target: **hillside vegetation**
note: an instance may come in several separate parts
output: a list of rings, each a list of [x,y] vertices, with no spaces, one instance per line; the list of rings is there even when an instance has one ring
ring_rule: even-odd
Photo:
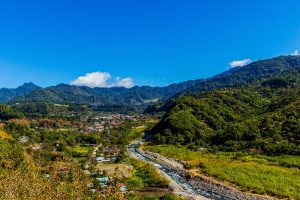
[[[57,164],[48,166],[47,168],[38,165],[38,161],[36,161],[27,153],[24,150],[21,146],[14,141],[5,139],[8,136],[3,136],[5,131],[0,131],[0,174],[0,195],[1,199],[93,199],[90,193],[86,189],[86,184],[88,184],[88,179],[83,175],[78,166],[73,166],[68,174],[62,174],[58,173],[59,164]],[[48,171],[50,177],[46,178],[44,171]]]
[[[200,147],[210,147],[215,150],[232,151],[249,151],[255,153],[262,153],[270,155],[289,154],[300,155],[300,113],[299,74],[283,76],[277,78],[267,79],[249,86],[235,89],[223,89],[210,92],[197,96],[186,96],[178,98],[171,106],[160,122],[152,130],[152,142],[158,144],[175,144],[186,145],[192,149],[196,149]]]
[[[6,105],[0,104],[0,119],[3,120],[7,120],[16,118],[20,118],[24,117],[23,113],[17,111]]]

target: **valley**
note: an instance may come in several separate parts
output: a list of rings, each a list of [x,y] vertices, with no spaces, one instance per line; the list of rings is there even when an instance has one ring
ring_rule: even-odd
[[[61,0],[0,0],[0,186],[0,200],[300,200],[300,0],[209,1],[205,0],[95,0],[83,1]]]
[[[254,62],[248,65],[224,72],[211,78],[174,84],[165,87],[101,88],[92,88],[63,84],[45,88],[41,88],[32,84],[24,84],[20,89],[1,89],[0,120],[0,199],[73,199],[154,200],[213,199],[217,200],[238,199],[260,200],[277,199],[300,199],[300,95],[300,56],[282,56],[271,59]]]

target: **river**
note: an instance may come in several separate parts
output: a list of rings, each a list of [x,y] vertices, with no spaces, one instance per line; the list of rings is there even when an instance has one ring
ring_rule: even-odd
[[[189,184],[185,177],[182,177],[179,173],[178,175],[177,171],[166,166],[164,166],[147,157],[137,150],[140,144],[140,142],[136,142],[129,145],[129,151],[136,157],[141,160],[154,166],[158,169],[163,172],[179,185],[185,193],[190,194],[195,196],[204,197],[208,199],[219,200],[227,200],[228,198],[223,197],[210,191],[206,191],[195,188],[193,186]]]

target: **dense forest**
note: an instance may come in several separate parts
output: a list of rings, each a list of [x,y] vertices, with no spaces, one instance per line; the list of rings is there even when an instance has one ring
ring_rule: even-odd
[[[152,130],[152,142],[158,144],[167,144],[186,145],[192,149],[196,149],[200,147],[208,147],[216,150],[235,151],[250,151],[256,153],[262,153],[270,155],[289,154],[300,155],[300,116],[299,73],[292,74],[288,74],[268,79],[256,80],[253,84],[239,88],[221,89],[209,92],[196,96],[184,96],[177,99],[170,106],[167,112],[162,119]]]

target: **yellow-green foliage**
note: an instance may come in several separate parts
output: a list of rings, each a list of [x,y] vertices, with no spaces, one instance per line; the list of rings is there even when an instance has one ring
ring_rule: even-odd
[[[276,156],[244,155],[240,153],[215,153],[217,154],[192,151],[184,147],[181,147],[169,145],[158,145],[156,146],[146,146],[145,149],[159,153],[164,156],[176,158],[182,160],[187,161],[190,167],[194,168],[198,168],[204,173],[208,175],[213,176],[219,179],[233,183],[243,189],[248,191],[252,191],[261,194],[267,194],[280,197],[287,197],[293,199],[300,199],[300,156]]]
[[[169,182],[160,175],[155,167],[151,165],[135,159],[131,159],[127,162],[130,164],[134,167],[133,176],[126,179],[125,180],[127,183],[129,188],[132,189],[136,189],[146,187],[156,187],[167,188],[169,184]]]
[[[9,141],[0,139],[0,199],[13,199],[11,200],[26,199],[36,200],[43,199],[58,199],[62,200],[73,199],[85,200],[92,199],[102,199],[123,200],[124,196],[118,189],[113,187],[108,189],[106,193],[97,192],[93,194],[90,193],[87,184],[91,182],[90,178],[83,174],[78,164],[74,163],[52,162],[48,163],[47,167],[41,167],[38,162],[35,162],[31,156],[25,152],[23,148],[18,145],[15,141]],[[62,171],[60,170],[62,166],[68,166],[68,171]],[[45,177],[46,173],[50,175],[50,177]]]
[[[140,126],[132,128],[132,129],[129,133],[129,138],[133,140],[134,140],[138,139],[142,137],[144,133],[147,128],[144,124],[143,126]]]
[[[8,134],[4,131],[0,129],[0,140],[1,138],[4,139],[11,140],[14,138],[12,136]]]
[[[76,147],[72,147],[72,155],[76,157],[85,157],[89,155],[89,154],[92,150],[92,148],[88,147],[74,146]]]
[[[148,119],[142,124],[144,125],[136,124],[139,126],[134,127],[133,126],[129,132],[127,137],[129,138],[129,143],[138,139],[142,138],[145,132],[148,129],[154,126],[158,121],[153,119]]]

